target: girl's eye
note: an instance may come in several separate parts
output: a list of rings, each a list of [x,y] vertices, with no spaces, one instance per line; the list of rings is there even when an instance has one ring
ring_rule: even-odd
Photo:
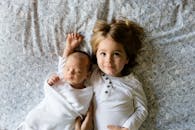
[[[120,56],[120,53],[116,52],[115,51],[114,56]]]
[[[107,54],[105,52],[101,52],[100,55],[105,56]]]

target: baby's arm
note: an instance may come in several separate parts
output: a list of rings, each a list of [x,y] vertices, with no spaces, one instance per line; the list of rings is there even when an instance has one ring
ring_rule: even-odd
[[[69,55],[79,46],[83,39],[83,36],[77,33],[70,33],[72,34],[67,34],[66,41],[66,45],[64,50],[63,57],[65,58]]]
[[[70,33],[72,34],[67,34],[66,40],[66,44],[64,50],[62,58],[60,55],[59,59],[58,68],[58,72],[61,73],[63,69],[64,65],[66,61],[67,56],[74,52],[75,49],[79,46],[83,39],[83,36],[79,34],[75,33]]]
[[[60,78],[58,75],[52,75],[47,81],[47,83],[51,86],[52,86],[61,79]]]

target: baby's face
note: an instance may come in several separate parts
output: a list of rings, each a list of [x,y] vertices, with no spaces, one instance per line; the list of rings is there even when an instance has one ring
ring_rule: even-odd
[[[63,74],[64,80],[70,84],[75,88],[80,89],[84,87],[84,82],[87,78],[89,74],[89,71],[87,66],[88,66],[87,58],[85,59],[87,60],[83,59],[82,60],[74,57],[68,57],[63,70]]]

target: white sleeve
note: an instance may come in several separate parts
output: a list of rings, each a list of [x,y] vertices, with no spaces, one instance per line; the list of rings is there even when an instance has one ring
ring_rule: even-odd
[[[134,107],[135,111],[130,117],[123,125],[124,126],[122,127],[129,128],[129,130],[138,130],[141,125],[146,118],[148,114],[147,107],[147,102],[146,97],[144,91],[140,82],[139,81],[136,83],[136,87],[135,87],[133,92],[134,102]]]
[[[47,80],[49,79],[46,79],[44,83],[44,95],[47,96],[48,94],[48,87],[53,87],[51,86],[47,83]]]
[[[64,65],[65,65],[66,59],[63,57],[59,56],[58,70],[58,73],[62,73]]]

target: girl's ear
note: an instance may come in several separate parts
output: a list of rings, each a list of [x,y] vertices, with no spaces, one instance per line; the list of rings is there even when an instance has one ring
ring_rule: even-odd
[[[89,71],[87,75],[87,78],[91,78],[90,77],[92,73],[92,71]]]
[[[129,62],[129,58],[127,58],[125,64],[128,64]]]

